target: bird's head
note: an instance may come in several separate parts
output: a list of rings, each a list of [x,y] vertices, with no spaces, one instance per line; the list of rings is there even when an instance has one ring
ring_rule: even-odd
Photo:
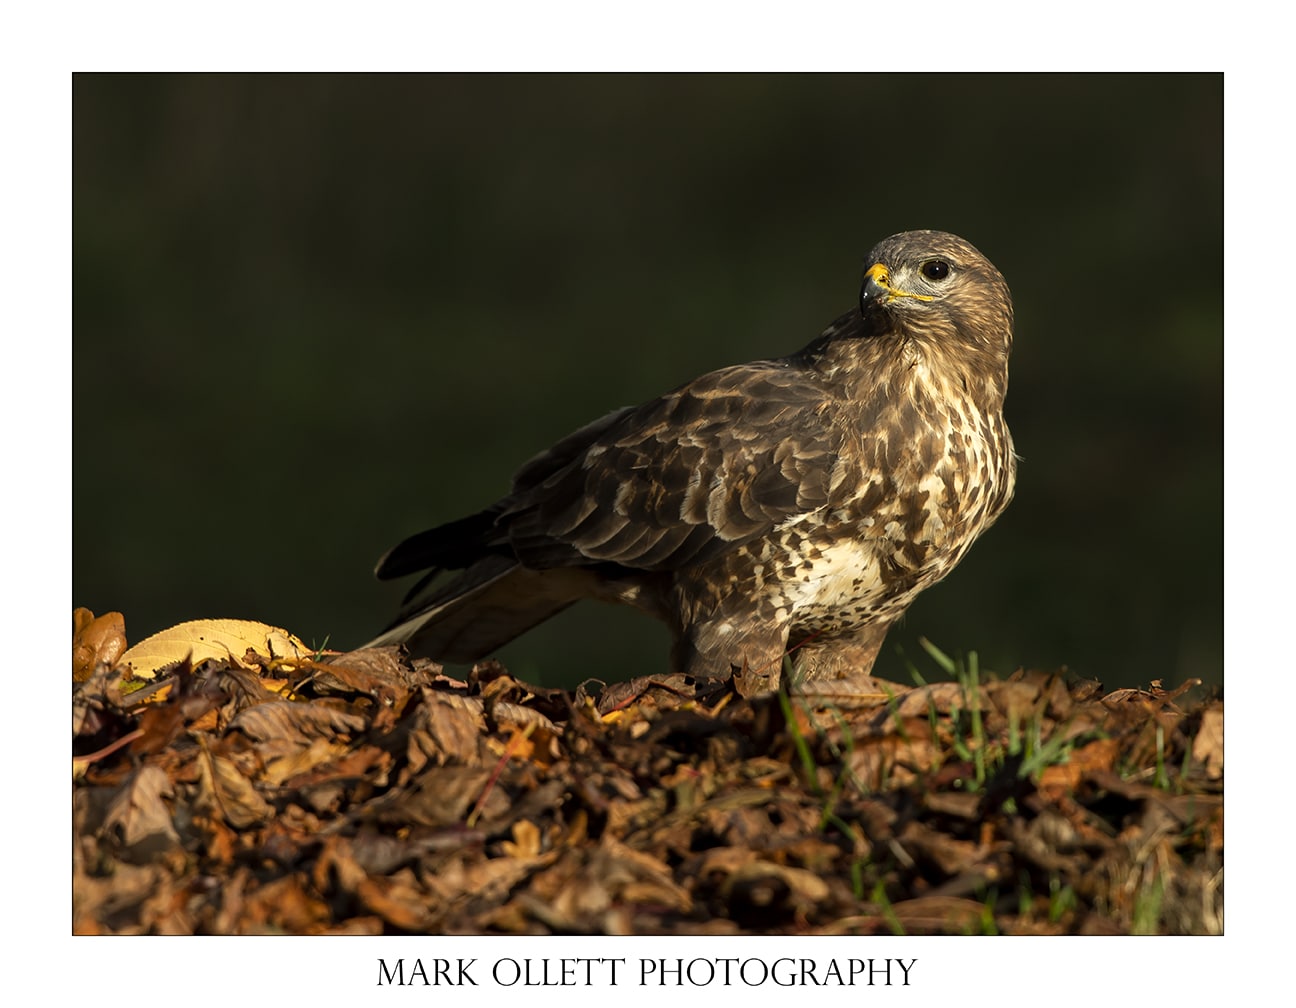
[[[947,351],[982,350],[1006,357],[1011,344],[1013,317],[1011,297],[1006,282],[995,266],[967,241],[952,234],[935,231],[909,231],[888,237],[871,249],[860,295],[860,312],[871,330],[890,333]]]

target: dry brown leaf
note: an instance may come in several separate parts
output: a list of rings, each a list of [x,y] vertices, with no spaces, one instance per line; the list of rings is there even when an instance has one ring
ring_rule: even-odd
[[[104,819],[104,829],[115,831],[124,852],[139,860],[178,844],[179,838],[164,798],[173,794],[172,783],[166,773],[157,766],[145,766],[135,773],[116,795],[109,806]]]
[[[109,934],[140,934],[145,930],[139,920],[132,920],[153,893],[170,883],[167,872],[158,864],[137,865],[118,860],[109,875],[101,877],[86,874],[78,864],[73,876],[72,932],[78,935]],[[121,921],[130,921],[124,927]]]
[[[177,664],[189,657],[194,667],[209,659],[228,661],[249,669],[259,667],[245,658],[249,650],[264,660],[287,659],[298,661],[310,658],[314,654],[302,641],[281,629],[254,621],[227,619],[187,621],[153,635],[135,645],[120,656],[119,664],[130,668],[136,677],[153,678],[161,670]]]
[[[479,804],[483,795],[487,796],[483,811],[488,818],[500,814],[510,806],[510,799],[504,791],[490,786],[492,771],[485,768],[445,766],[426,768],[408,789],[392,795],[391,803],[383,806],[376,815],[379,821],[442,827],[452,826],[463,822],[469,811]]]
[[[237,932],[244,934],[283,933],[296,934],[312,934],[324,930],[329,919],[329,907],[314,894],[306,891],[299,875],[286,875],[250,891],[246,896],[243,910],[237,921]]]
[[[552,867],[538,874],[523,900],[525,911],[559,930],[587,930],[593,922],[600,930],[615,931],[606,915],[616,906],[628,903],[646,903],[685,914],[692,908],[692,899],[688,892],[674,881],[666,864],[650,854],[632,849],[605,835],[595,850],[567,848]]]
[[[73,622],[73,682],[82,682],[88,680],[97,664],[103,663],[111,668],[118,663],[128,648],[123,614],[119,612],[108,612],[96,618],[89,609],[79,608],[74,611]]]
[[[912,932],[936,931],[949,933],[976,932],[980,927],[985,908],[982,904],[970,899],[940,896],[924,896],[898,902],[891,907],[895,916],[906,930]]]
[[[539,828],[530,820],[523,819],[513,824],[512,832],[514,840],[501,842],[501,848],[505,854],[511,857],[533,857],[539,854],[541,849],[541,834]]]
[[[340,733],[353,734],[364,730],[366,722],[363,716],[318,703],[307,704],[284,700],[269,700],[241,710],[230,723],[229,729],[240,731],[254,741],[273,740],[278,743],[306,746],[315,738],[336,739]]]
[[[1040,772],[1039,785],[1041,791],[1055,797],[1074,791],[1086,776],[1095,772],[1107,772],[1111,770],[1120,750],[1119,742],[1114,738],[1097,739],[1073,752],[1067,762],[1046,767]]]
[[[1010,723],[1024,724],[1048,702],[1041,690],[1041,683],[1034,680],[1024,681],[1001,682],[989,684],[988,689],[996,705]]]
[[[452,860],[442,865],[436,874],[426,880],[434,901],[450,904],[470,898],[485,903],[508,900],[518,884],[533,874],[552,865],[561,856],[557,850],[537,855],[493,858],[466,864],[458,860]],[[525,910],[512,903],[507,903],[489,914],[492,922],[506,930],[520,930],[527,915]]]
[[[274,808],[259,795],[251,783],[231,760],[218,755],[206,754],[198,760],[199,774],[199,794],[194,804],[196,809],[216,815],[236,829],[243,829],[264,821],[274,815]]]
[[[619,900],[671,907],[678,912],[687,913],[692,907],[692,898],[687,890],[676,882],[669,867],[661,859],[605,838],[594,863],[603,878],[613,883]]]
[[[331,668],[317,661],[283,665],[292,691],[268,692],[266,660],[250,671],[224,661],[153,680],[174,682],[165,704],[143,704],[103,662],[74,692],[74,752],[88,767],[73,793],[73,928],[85,933],[470,933],[741,934],[1130,931],[1139,887],[1155,875],[1165,884],[1155,928],[1168,933],[1216,933],[1222,920],[1223,784],[1205,769],[1221,763],[1220,722],[1206,701],[1176,712],[1161,693],[1154,703],[1113,704],[1062,686],[1057,676],[1019,672],[1007,683],[988,678],[978,688],[988,763],[984,788],[954,742],[967,738],[966,695],[956,684],[911,691],[881,706],[863,680],[837,680],[795,698],[796,721],[784,718],[776,698],[744,701],[731,686],[668,677],[641,681],[602,710],[591,695],[534,689],[492,665],[457,683],[395,651],[353,653]],[[1027,719],[1040,738],[1075,747],[1065,768],[1023,777],[1005,754]],[[1068,905],[1058,904],[1055,879],[1069,888]]]
[[[813,680],[804,684],[797,694],[805,703],[842,710],[869,709],[886,704],[911,692],[913,688],[884,679],[854,673],[837,679]]]
[[[423,931],[428,928],[433,918],[426,905],[428,901],[428,893],[416,885],[413,873],[406,869],[391,877],[365,877],[358,882],[355,892],[364,907],[398,929],[405,931]]]
[[[290,778],[307,772],[321,765],[329,762],[345,754],[347,750],[346,745],[322,737],[313,739],[304,749],[296,749],[280,757],[270,759],[267,763],[265,771],[260,778],[266,784],[277,787]]]
[[[984,692],[972,693],[956,682],[936,682],[909,690],[900,700],[893,711],[903,717],[925,717],[932,708],[940,714],[947,714],[954,710],[986,710],[986,699]]]
[[[480,700],[424,690],[424,702],[417,712],[409,737],[407,757],[412,772],[417,773],[430,763],[438,765],[454,762],[470,765],[480,765],[488,756]]]
[[[73,618],[73,630],[74,640],[81,631],[91,623],[95,618],[92,611],[84,607],[78,607],[74,609]]]
[[[904,827],[898,838],[906,851],[920,860],[934,866],[946,876],[950,877],[972,870],[979,861],[981,853],[977,844],[967,841],[954,839],[939,830],[933,829],[918,821],[911,821]]]
[[[853,775],[865,788],[874,790],[901,785],[913,779],[915,774],[932,770],[938,767],[943,756],[942,749],[932,737],[929,722],[916,718],[902,719],[888,718],[882,721],[884,733],[880,730],[875,734],[860,734],[856,739],[847,761]]]
[[[1223,709],[1221,705],[1213,705],[1203,711],[1199,730],[1192,743],[1192,757],[1204,764],[1208,779],[1217,780],[1223,778],[1224,756],[1224,732]]]
[[[784,885],[802,901],[809,903],[826,898],[830,888],[818,875],[804,869],[787,866],[760,859],[751,848],[718,847],[704,852],[698,874],[705,876],[715,873],[725,877],[720,890],[727,898],[735,887],[751,886],[765,880],[776,880]]]

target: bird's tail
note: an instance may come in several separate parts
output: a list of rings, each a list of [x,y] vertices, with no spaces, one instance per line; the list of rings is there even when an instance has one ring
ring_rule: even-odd
[[[380,580],[389,580],[417,572],[430,571],[432,575],[415,585],[406,599],[407,604],[441,570],[466,570],[489,553],[492,545],[492,529],[503,506],[498,505],[408,537],[389,550],[379,559],[374,574]]]
[[[563,570],[538,571],[524,568],[511,558],[489,554],[434,591],[409,600],[395,623],[365,647],[406,644],[412,654],[430,657],[443,662],[471,665],[589,594],[583,571]]]

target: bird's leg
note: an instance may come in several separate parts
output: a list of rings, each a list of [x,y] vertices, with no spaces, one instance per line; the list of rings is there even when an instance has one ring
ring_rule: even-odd
[[[733,674],[740,693],[746,696],[778,688],[786,650],[788,627],[786,622],[763,623],[746,621],[743,635],[737,636],[728,620],[714,620],[709,622],[691,625],[686,633],[677,637],[671,653],[672,667],[678,671],[701,678],[726,678]]]
[[[870,673],[889,628],[896,621],[892,619],[872,623],[850,636],[841,636],[818,639],[811,637],[793,648],[792,654],[793,664],[801,680],[813,680],[843,678],[852,675],[866,675]]]

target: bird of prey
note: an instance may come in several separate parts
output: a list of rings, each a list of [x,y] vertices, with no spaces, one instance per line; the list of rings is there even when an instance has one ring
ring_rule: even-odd
[[[590,598],[632,605],[665,622],[673,634],[672,670],[706,678],[736,675],[743,694],[776,687],[787,655],[800,677],[826,678],[870,671],[886,632],[922,590],[943,578],[1006,507],[1014,490],[1015,455],[1003,412],[1013,328],[1012,296],[1000,272],[965,239],[928,229],[892,235],[872,248],[857,304],[799,352],[713,371],[657,398],[594,420],[521,466],[507,494],[480,512],[414,535],[384,554],[375,571],[381,580],[427,571],[410,592],[397,619],[372,645],[406,642],[412,653],[456,663],[473,663],[579,600]]]

